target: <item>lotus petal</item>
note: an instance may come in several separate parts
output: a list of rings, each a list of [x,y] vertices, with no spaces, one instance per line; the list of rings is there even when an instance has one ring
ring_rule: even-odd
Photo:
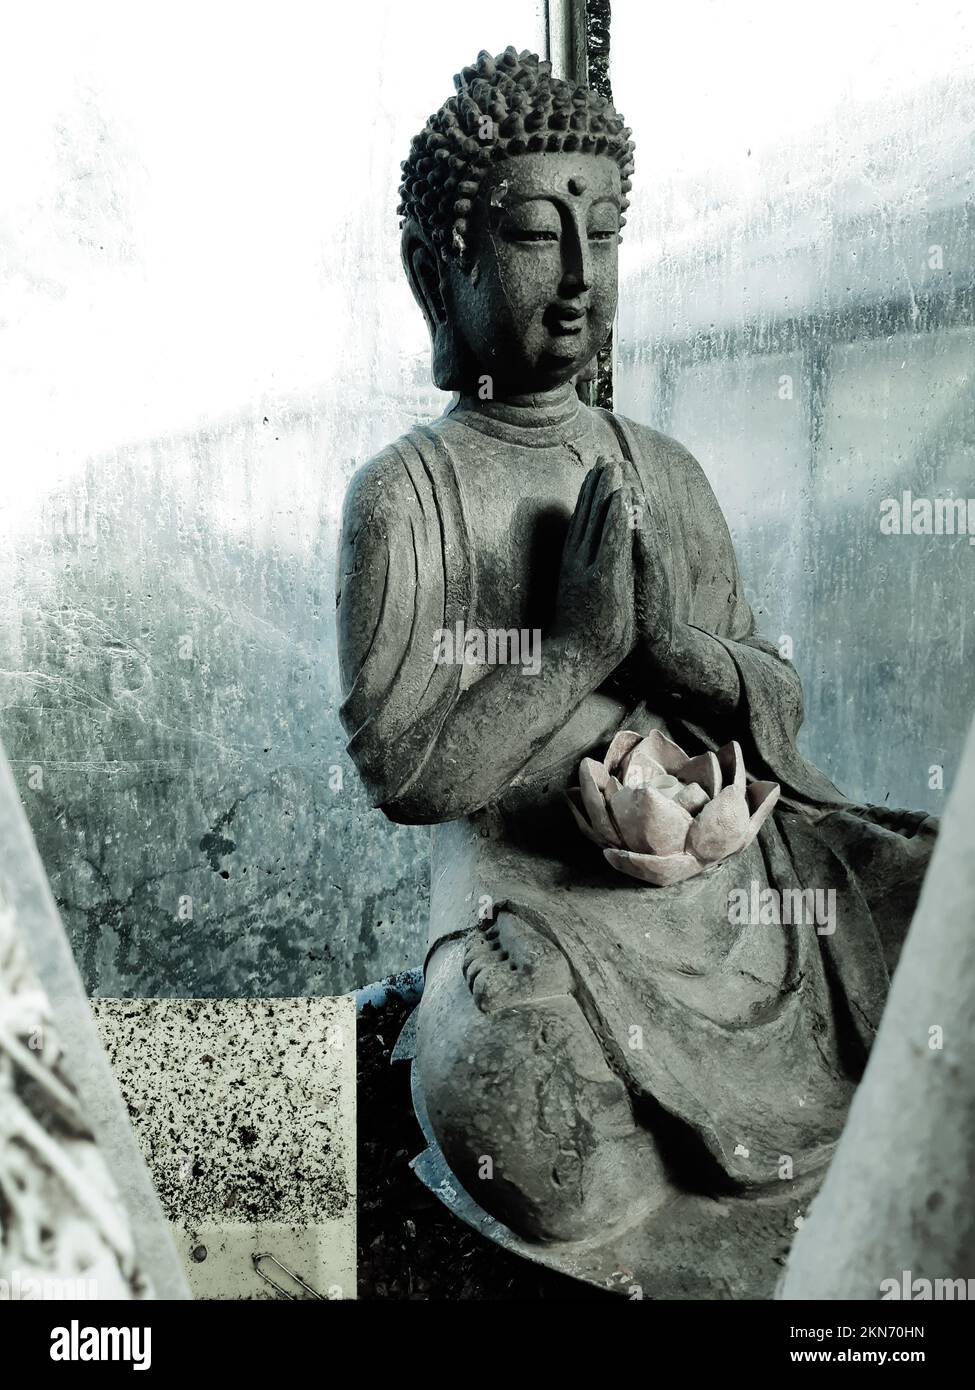
[[[613,815],[611,802],[616,793],[622,790],[622,784],[614,775],[610,774],[603,794],[608,815],[616,835],[618,843],[622,846],[625,842]]]
[[[625,786],[611,799],[610,808],[614,824],[618,831],[623,843],[628,849],[639,852],[652,853],[653,847],[647,836],[647,827],[649,819],[648,799],[643,788]]]
[[[745,848],[754,840],[762,826],[775,807],[781,793],[779,784],[766,781],[756,781],[749,784],[746,790],[746,802],[751,813],[745,837],[741,848]]]
[[[741,747],[735,740],[718,749],[717,758],[722,774],[723,786],[733,786],[744,794],[746,778]]]
[[[653,759],[666,772],[679,775],[687,760],[687,755],[678,745],[659,730],[652,730],[642,741],[637,750],[630,754],[631,762],[638,752],[641,757]]]
[[[732,740],[716,753],[706,752],[689,759],[674,741],[657,729],[643,737],[631,730],[620,730],[613,736],[602,763],[588,757],[580,763],[579,787],[568,790],[567,797],[574,818],[584,836],[603,847],[608,864],[640,881],[663,887],[690,878],[751,844],[780,798],[780,787],[774,782],[747,782],[741,746]]]
[[[693,855],[685,853],[663,856],[636,853],[606,847],[602,853],[612,867],[635,879],[661,887],[677,884],[701,872],[704,866]]]
[[[740,848],[749,827],[749,809],[744,795],[733,785],[724,789],[704,807],[693,821],[687,837],[687,849],[704,861],[710,863],[723,859]]]
[[[584,813],[581,795],[579,788],[570,788],[565,792],[566,799],[577,825],[584,835],[594,843],[603,848],[605,842],[595,832],[589,823]]]
[[[671,799],[650,787],[625,787],[610,799],[610,808],[626,848],[638,852],[659,855],[670,855],[683,851],[692,819],[690,813]]]
[[[679,801],[680,793],[684,790],[683,784],[675,777],[665,773],[653,778],[650,784],[651,788],[670,800]]]
[[[603,759],[603,763],[607,770],[621,776],[620,765],[626,757],[642,740],[642,736],[632,731],[626,730],[620,730],[614,736]]]
[[[721,789],[722,782],[720,765],[714,753],[707,752],[687,760],[678,773],[681,780],[686,783],[694,782],[703,788],[709,799],[713,799]]]
[[[669,776],[661,764],[647,754],[643,753],[637,748],[624,762],[622,773],[622,778],[624,786],[648,786],[660,780]]]
[[[649,738],[642,740],[625,758],[622,764],[622,775],[625,784],[627,775],[635,769],[641,769],[643,774],[643,785],[648,784],[652,775],[666,775],[670,770],[666,765],[657,755]]]
[[[675,799],[679,805],[683,806],[692,816],[697,814],[709,801],[708,795],[701,786],[693,782],[682,786]]]
[[[602,763],[585,757],[581,762],[579,774],[581,801],[590,824],[602,844],[620,847],[622,843],[611,820],[606,803],[606,795],[614,790],[611,786],[611,777]]]

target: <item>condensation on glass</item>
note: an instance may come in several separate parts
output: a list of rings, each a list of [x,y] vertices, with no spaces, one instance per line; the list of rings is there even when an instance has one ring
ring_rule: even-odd
[[[27,9],[7,21],[9,47],[46,56],[0,87],[0,118],[19,135],[0,152],[6,214],[0,226],[7,461],[0,507],[0,732],[89,991],[97,993],[219,996],[337,992],[418,961],[426,909],[427,831],[394,828],[369,810],[343,748],[333,630],[334,551],[343,492],[356,465],[446,401],[430,387],[426,331],[399,269],[396,184],[411,136],[450,90],[450,75],[482,47],[545,47],[540,4],[526,0],[459,9],[365,0],[354,6],[280,9],[264,24],[217,4],[195,14],[191,35],[165,7],[64,11],[55,28]],[[942,764],[949,785],[969,715],[975,551],[964,538],[881,535],[880,503],[910,488],[918,498],[972,494],[972,22],[941,0],[858,10],[829,1],[810,13],[770,3],[664,6],[614,0],[612,49],[614,93],[638,139],[637,183],[622,249],[616,408],[679,437],[700,457],[729,516],[762,630],[791,640],[807,693],[806,749],[851,795],[941,809],[928,769]]]
[[[974,709],[975,549],[968,534],[923,534],[927,514],[947,532],[975,520],[975,330],[973,324],[975,113],[975,25],[956,4],[894,1],[884,7],[744,5],[716,5],[695,0],[668,10],[624,1],[613,6],[613,92],[638,142],[632,213],[622,244],[615,401],[617,410],[681,440],[703,464],[728,518],[760,630],[793,656],[807,694],[803,748],[849,796],[941,811]],[[896,502],[901,534],[887,534]]]
[[[343,747],[334,638],[335,547],[343,495],[354,468],[417,421],[437,416],[447,399],[430,387],[428,336],[399,266],[398,182],[411,137],[452,89],[451,76],[484,46],[541,48],[544,24],[534,0],[455,8],[362,0],[350,6],[208,6],[188,18],[163,6],[63,11],[56,26],[26,9],[8,21],[9,50],[44,55],[0,91],[4,128],[19,132],[0,155],[6,213],[0,231],[5,288],[0,362],[13,385],[4,404],[8,452],[0,514],[0,731],[89,992],[105,995],[219,996],[330,993],[359,986],[420,959],[428,875],[428,831],[393,828],[369,808]]]

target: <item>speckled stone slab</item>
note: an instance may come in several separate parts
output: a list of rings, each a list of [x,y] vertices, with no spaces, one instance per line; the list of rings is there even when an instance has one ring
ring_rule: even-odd
[[[166,999],[93,1000],[92,1008],[167,1216],[171,1222],[195,1297],[207,1299],[355,1298],[355,999],[350,997],[201,1000]]]

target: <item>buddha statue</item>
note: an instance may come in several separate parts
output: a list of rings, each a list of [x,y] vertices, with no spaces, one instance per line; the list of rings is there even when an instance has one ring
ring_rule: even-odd
[[[441,419],[414,428],[359,469],[346,496],[338,580],[338,639],[349,750],[376,807],[396,823],[433,825],[430,923],[414,1063],[435,1140],[462,1189],[522,1242],[566,1250],[616,1240],[655,1269],[676,1271],[663,1293],[770,1294],[796,1213],[821,1180],[869,1053],[936,829],[925,815],[853,804],[796,749],[804,702],[797,672],[755,629],[726,522],[702,469],[684,446],[648,427],[584,404],[576,387],[610,335],[617,304],[618,249],[635,167],[631,132],[602,95],[553,77],[548,63],[511,47],[495,58],[483,51],[412,144],[401,182],[402,264],[431,334],[434,383],[455,395]],[[707,1282],[708,1244],[723,1251],[725,1275]],[[782,903],[822,907],[790,921]]]

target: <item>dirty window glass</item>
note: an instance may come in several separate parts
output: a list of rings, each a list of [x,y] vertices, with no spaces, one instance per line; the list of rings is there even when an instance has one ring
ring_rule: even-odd
[[[287,995],[344,991],[421,960],[428,831],[396,830],[370,809],[343,748],[333,629],[335,544],[344,489],[355,467],[418,420],[438,415],[446,398],[430,387],[427,332],[400,270],[397,216],[399,164],[426,118],[453,90],[452,76],[482,48],[541,47],[543,26],[534,0],[465,7],[359,0],[354,4],[43,4],[6,13],[0,69],[2,127],[0,244],[5,460],[0,516],[0,730],[88,990],[102,995]]]
[[[972,325],[975,224],[972,213],[975,113],[975,23],[967,8],[937,0],[856,7],[831,0],[814,8],[692,0],[672,8],[622,0],[613,6],[613,91],[638,144],[633,202],[622,245],[616,409],[681,440],[702,462],[730,522],[760,630],[792,654],[807,693],[803,748],[850,796],[940,811],[972,713],[975,606],[975,336]]]

